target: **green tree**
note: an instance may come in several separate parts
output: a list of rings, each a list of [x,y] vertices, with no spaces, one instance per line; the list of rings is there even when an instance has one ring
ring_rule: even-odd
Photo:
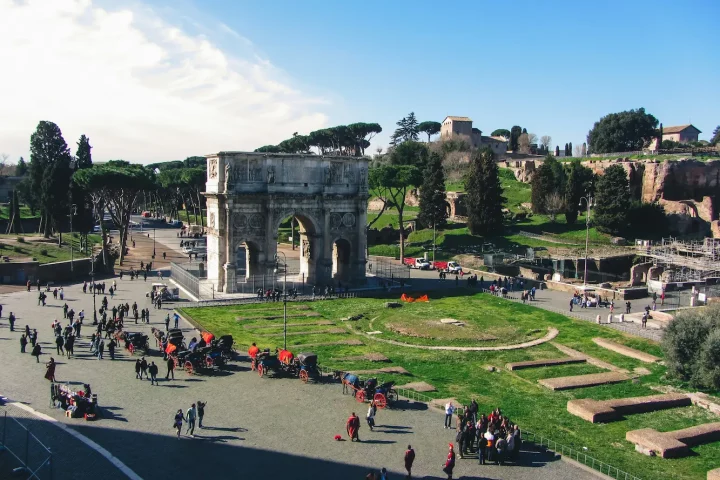
[[[86,244],[87,240],[87,234],[91,232],[94,224],[93,207],[92,200],[88,192],[73,180],[70,189],[71,198],[72,204],[76,206],[72,211],[72,230],[82,234],[81,240]],[[92,162],[91,147],[88,137],[82,134],[77,144],[75,159],[75,170],[79,170],[92,167]]]
[[[512,152],[517,152],[519,145],[519,138],[522,133],[522,128],[516,125],[511,128],[510,133],[509,142],[509,146]]]
[[[509,130],[505,129],[495,129],[491,134],[491,136],[501,136],[507,138],[505,139],[510,139],[511,137],[511,133]]]
[[[92,167],[91,145],[89,143],[89,138],[82,134],[77,144],[77,148],[75,157],[76,161],[76,168],[80,169]]]
[[[377,123],[367,123],[359,122],[348,125],[349,134],[353,138],[355,145],[355,156],[365,155],[365,149],[369,147],[371,139],[376,135],[382,132],[382,127]]]
[[[28,166],[23,157],[20,157],[18,163],[16,167],[15,174],[17,176],[25,176],[28,172]]]
[[[418,124],[418,131],[426,134],[428,138],[428,143],[430,142],[431,136],[439,133],[441,129],[441,123],[433,121],[426,121]]]
[[[573,147],[572,142],[569,142],[568,145],[568,156],[572,157],[573,155]]]
[[[548,213],[546,206],[546,202],[553,194],[557,194],[561,198],[565,197],[565,181],[566,176],[562,164],[551,155],[547,155],[543,160],[543,162],[533,175],[531,183],[531,193],[532,209],[534,213]]]
[[[646,113],[644,108],[609,114],[601,118],[588,133],[587,140],[588,147],[592,153],[606,153],[635,151],[642,150],[652,139],[657,137],[658,120],[653,115]]]
[[[717,126],[713,131],[710,143],[713,146],[717,145],[720,141],[720,126]]]
[[[400,229],[400,261],[402,262],[404,258],[404,217],[405,199],[408,192],[411,188],[416,187],[421,183],[421,169],[414,165],[399,165],[392,164],[381,166],[370,170],[370,185],[381,186],[387,194],[387,200],[388,206],[397,209]]]
[[[70,165],[71,159],[70,151],[58,126],[50,121],[40,121],[35,131],[32,135],[30,149],[31,157],[29,168],[32,192],[39,198],[38,204],[42,213],[40,227],[41,231],[46,238],[50,237],[52,230],[58,231],[65,224],[69,210],[69,199],[68,190],[72,173]]]
[[[185,188],[187,192],[187,197],[190,201],[188,207],[192,205],[195,218],[195,223],[204,228],[204,222],[202,214],[203,208],[203,197],[201,194],[204,190],[205,185],[207,181],[207,172],[206,168],[186,168],[181,171],[180,182]]]
[[[418,141],[419,137],[419,125],[414,113],[413,111],[408,116],[404,117],[396,123],[397,128],[391,137],[391,145],[398,145],[407,141]]]
[[[254,150],[254,152],[267,153],[280,153],[281,149],[277,146],[273,145],[265,145]]]
[[[419,203],[419,213],[417,219],[420,224],[428,227],[433,226],[441,228],[446,224],[447,218],[447,209],[445,183],[445,178],[441,156],[436,153],[431,153],[428,158],[427,165],[424,170],[422,184],[420,188]]]
[[[657,203],[644,203],[636,200],[629,208],[629,226],[628,233],[641,238],[650,239],[658,239],[667,234],[669,227],[669,222],[663,206]]]
[[[556,145],[555,154],[556,157],[559,157],[560,150],[559,149],[559,145]]]
[[[503,205],[506,199],[502,196],[503,192],[499,177],[499,170],[494,158],[494,154],[490,148],[485,148],[474,153],[471,162],[471,168],[465,184],[467,194],[466,201],[468,213],[468,226],[473,235],[488,235],[501,233],[503,225]]]
[[[567,179],[565,191],[566,205],[565,213],[566,223],[572,226],[577,221],[579,205],[582,197],[592,194],[594,175],[592,170],[582,165],[581,160],[573,160],[569,165],[567,169]]]
[[[101,201],[107,208],[114,222],[119,229],[120,245],[120,265],[123,264],[129,229],[131,212],[136,208],[139,192],[154,190],[156,186],[155,176],[152,171],[141,165],[132,164],[119,160],[115,160],[99,165],[94,165],[90,168],[78,170],[73,177],[75,181],[89,192],[101,197]],[[100,216],[104,215],[101,210]]]
[[[628,226],[629,210],[632,202],[627,173],[621,165],[612,165],[606,169],[604,173],[599,179],[596,187],[594,221],[600,231],[607,233],[616,234],[626,231]]]

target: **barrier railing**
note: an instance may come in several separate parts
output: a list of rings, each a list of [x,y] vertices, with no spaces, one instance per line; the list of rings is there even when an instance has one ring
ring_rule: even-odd
[[[43,444],[30,430],[16,419],[8,415],[7,411],[3,409],[0,421],[0,455],[3,451],[13,456],[19,465],[11,471],[16,474],[22,474],[21,478],[29,480],[53,480],[53,455],[50,449]]]
[[[619,480],[642,480],[641,478],[624,471],[612,465],[606,463],[566,445],[557,442],[551,439],[535,433],[526,430],[521,433],[524,442],[531,442],[540,447],[544,447],[556,453],[576,461],[612,478]]]

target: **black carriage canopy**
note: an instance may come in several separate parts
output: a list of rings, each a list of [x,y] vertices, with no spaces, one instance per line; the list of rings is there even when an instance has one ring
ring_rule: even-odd
[[[230,347],[233,345],[233,339],[232,335],[225,335],[214,341],[215,344],[219,346]]]
[[[316,365],[317,363],[317,354],[313,353],[300,353],[297,357],[301,364],[309,366],[310,365]]]

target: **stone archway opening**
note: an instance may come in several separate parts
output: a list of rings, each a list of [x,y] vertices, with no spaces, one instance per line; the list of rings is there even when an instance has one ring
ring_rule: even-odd
[[[262,273],[260,263],[260,249],[254,242],[248,241],[243,241],[236,247],[235,258],[236,278],[239,280],[243,278],[249,278],[254,275]]]
[[[286,261],[288,278],[292,278],[297,281],[304,282],[309,278],[314,278],[316,267],[317,248],[315,236],[316,229],[313,221],[306,215],[300,212],[293,212],[280,220],[276,228],[277,240],[277,252],[278,273],[286,268],[282,265]]]
[[[343,238],[338,238],[333,242],[332,261],[332,276],[335,281],[342,282],[348,282],[350,279],[351,267],[350,263],[352,247],[349,241]]]

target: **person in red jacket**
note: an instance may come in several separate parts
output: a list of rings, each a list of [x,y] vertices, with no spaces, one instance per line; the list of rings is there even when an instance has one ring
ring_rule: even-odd
[[[443,467],[443,471],[448,475],[448,480],[452,480],[452,474],[455,464],[455,455],[453,443],[449,443],[449,452],[445,463]]]
[[[346,422],[346,426],[347,432],[351,440],[351,442],[355,440],[360,441],[359,436],[359,432],[360,424],[359,417],[356,416],[355,412],[353,412]]]
[[[412,445],[408,445],[407,449],[404,455],[404,460],[405,468],[408,473],[406,478],[411,480],[411,471],[412,467],[415,457],[415,453],[411,446]]]

